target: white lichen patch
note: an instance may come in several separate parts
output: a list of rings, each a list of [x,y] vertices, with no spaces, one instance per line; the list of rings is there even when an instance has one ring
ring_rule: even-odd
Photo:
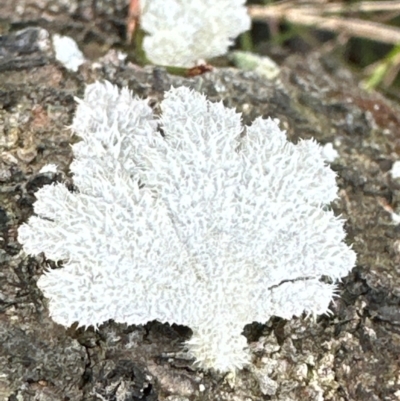
[[[245,0],[193,0],[189,1],[183,0],[141,0],[141,27],[148,34],[144,39],[143,46],[147,57],[152,63],[160,65],[184,67],[192,67],[200,61],[225,54],[238,35],[250,28],[250,19],[244,6]]]
[[[109,83],[95,83],[87,87],[84,99],[79,101],[72,128],[83,140],[73,145],[74,160],[70,167],[77,190],[72,192],[62,183],[44,186],[36,194],[35,215],[19,228],[19,239],[27,253],[34,255],[44,252],[49,259],[65,262],[63,268],[52,270],[39,278],[38,285],[48,299],[51,317],[65,327],[77,322],[82,326],[97,325],[110,319],[137,325],[155,320],[189,326],[194,334],[184,347],[201,368],[226,372],[240,370],[251,362],[251,354],[242,330],[250,322],[264,322],[274,315],[289,319],[305,312],[310,315],[326,313],[336,290],[334,281],[346,275],[355,264],[355,253],[344,242],[343,221],[325,206],[337,197],[335,174],[326,164],[320,146],[313,140],[300,141],[295,145],[287,141],[276,120],[257,118],[251,126],[242,126],[240,114],[220,103],[211,103],[202,95],[184,87],[168,90],[161,105],[161,116],[155,116],[145,100],[134,98],[127,88],[120,90]]]

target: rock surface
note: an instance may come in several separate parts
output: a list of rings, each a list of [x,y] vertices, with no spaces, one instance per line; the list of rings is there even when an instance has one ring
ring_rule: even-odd
[[[142,68],[120,58],[111,45],[121,42],[120,29],[124,22],[125,2],[95,2],[99,8],[94,11],[92,1],[21,1],[5,0],[2,12],[7,22],[0,40],[0,398],[11,401],[180,400],[400,400],[400,230],[395,212],[400,202],[400,181],[392,178],[389,170],[400,154],[400,108],[377,93],[369,94],[361,90],[349,72],[318,54],[305,58],[295,55],[280,60],[280,74],[271,81],[255,73],[228,68],[191,78],[173,76],[156,67]],[[84,85],[97,79],[107,79],[121,86],[128,85],[136,95],[150,98],[155,108],[169,86],[186,85],[203,92],[212,100],[223,100],[225,104],[242,112],[245,124],[260,115],[278,117],[292,140],[314,137],[323,144],[331,143],[340,156],[331,165],[337,174],[341,193],[333,208],[347,219],[348,240],[358,254],[357,268],[340,284],[340,296],[332,306],[333,315],[319,317],[317,321],[272,319],[264,324],[246,325],[245,332],[254,355],[254,367],[238,373],[234,379],[192,369],[190,362],[179,357],[180,343],[191,336],[189,328],[152,322],[143,327],[129,326],[107,322],[96,331],[60,327],[49,318],[45,300],[35,283],[44,270],[56,266],[43,258],[27,258],[16,239],[18,226],[31,215],[35,191],[43,185],[60,180],[73,183],[67,169],[72,158],[70,144],[77,140],[68,130],[75,109],[74,96],[82,96]],[[61,35],[69,28],[87,56],[103,53],[103,57],[84,63],[76,73],[69,72],[55,61],[49,32],[58,28]],[[58,164],[60,173],[39,173],[46,163]],[[33,21],[45,28],[27,28],[18,31],[19,24],[28,25]]]

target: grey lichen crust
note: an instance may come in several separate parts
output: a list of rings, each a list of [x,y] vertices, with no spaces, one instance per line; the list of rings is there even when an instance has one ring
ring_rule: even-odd
[[[50,271],[37,282],[50,302],[50,313],[56,322],[68,326],[77,321],[82,326],[97,325],[109,319],[130,324],[142,324],[154,320],[190,326],[194,335],[185,345],[200,367],[224,372],[240,369],[251,361],[245,337],[241,335],[244,326],[252,321],[264,322],[274,315],[290,319],[303,313],[318,314],[327,312],[335,290],[334,281],[346,275],[355,264],[355,254],[344,242],[343,221],[326,207],[336,196],[337,190],[334,173],[324,162],[319,145],[314,140],[301,141],[296,145],[287,141],[276,120],[257,118],[250,127],[242,127],[240,115],[218,103],[211,103],[202,95],[183,87],[166,92],[159,117],[155,116],[145,100],[133,98],[127,88],[120,90],[110,84],[96,83],[87,87],[84,99],[79,102],[72,128],[83,140],[73,146],[75,158],[71,166],[78,192],[70,192],[63,184],[49,185],[37,191],[34,216],[19,229],[19,240],[28,254],[45,253],[49,259],[64,261],[64,268]],[[330,278],[333,282],[321,281],[322,276]]]

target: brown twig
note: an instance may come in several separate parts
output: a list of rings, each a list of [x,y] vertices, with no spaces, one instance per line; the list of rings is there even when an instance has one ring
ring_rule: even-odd
[[[328,5],[327,4],[319,8],[318,4],[312,3],[297,6],[292,3],[285,2],[270,6],[252,6],[248,7],[249,14],[253,20],[263,21],[273,19],[283,19],[295,24],[309,26],[314,26],[318,28],[338,33],[345,33],[351,36],[361,37],[376,41],[392,44],[396,44],[400,43],[400,29],[386,25],[370,21],[366,21],[356,18],[350,18],[331,16],[323,16],[317,12],[325,9]],[[392,2],[383,2],[386,3],[394,3]]]
[[[320,6],[324,13],[334,13],[361,12],[372,12],[395,11],[400,11],[400,1],[360,1],[362,2],[346,3],[330,3]]]
[[[137,27],[139,23],[140,15],[140,0],[130,0],[129,3],[127,22],[126,37],[128,43],[131,43],[135,30]]]

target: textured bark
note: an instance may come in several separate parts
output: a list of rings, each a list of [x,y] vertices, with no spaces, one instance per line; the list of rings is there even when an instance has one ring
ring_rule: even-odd
[[[151,67],[142,68],[118,59],[116,51],[108,48],[122,40],[121,29],[126,8],[125,2],[3,0],[2,15],[8,22],[0,42],[0,341],[0,400],[66,400],[234,400],[257,399],[286,400],[394,400],[400,398],[399,367],[400,343],[400,229],[391,219],[390,208],[396,209],[400,199],[400,183],[391,178],[389,171],[400,152],[400,109],[377,93],[364,93],[349,72],[314,53],[306,58],[292,55],[281,62],[279,76],[272,81],[253,73],[230,69],[218,69],[197,77],[187,78],[168,75],[163,69]],[[55,266],[43,257],[30,258],[23,254],[16,238],[18,226],[31,215],[35,191],[43,185],[62,180],[69,182],[68,167],[72,157],[70,144],[77,140],[66,128],[71,122],[75,106],[73,97],[82,95],[85,84],[96,79],[107,79],[121,86],[128,85],[138,96],[151,98],[156,109],[165,89],[171,86],[186,85],[241,111],[245,122],[249,123],[258,115],[279,117],[291,140],[314,137],[322,143],[333,142],[340,155],[331,166],[338,172],[340,195],[333,208],[347,219],[348,242],[353,244],[358,256],[357,266],[340,286],[340,296],[332,306],[333,316],[321,316],[317,321],[273,319],[265,324],[246,325],[245,333],[254,352],[254,368],[237,373],[234,383],[210,372],[201,372],[191,367],[190,362],[167,353],[179,353],[181,342],[190,337],[190,329],[151,322],[142,328],[107,322],[96,331],[61,327],[50,320],[45,300],[35,283],[44,270]],[[54,60],[48,31],[64,33],[69,29],[87,55],[106,53],[103,58],[84,64],[77,73],[71,73]],[[46,163],[56,163],[63,174],[39,173],[40,168]],[[17,30],[21,24],[46,27]]]

